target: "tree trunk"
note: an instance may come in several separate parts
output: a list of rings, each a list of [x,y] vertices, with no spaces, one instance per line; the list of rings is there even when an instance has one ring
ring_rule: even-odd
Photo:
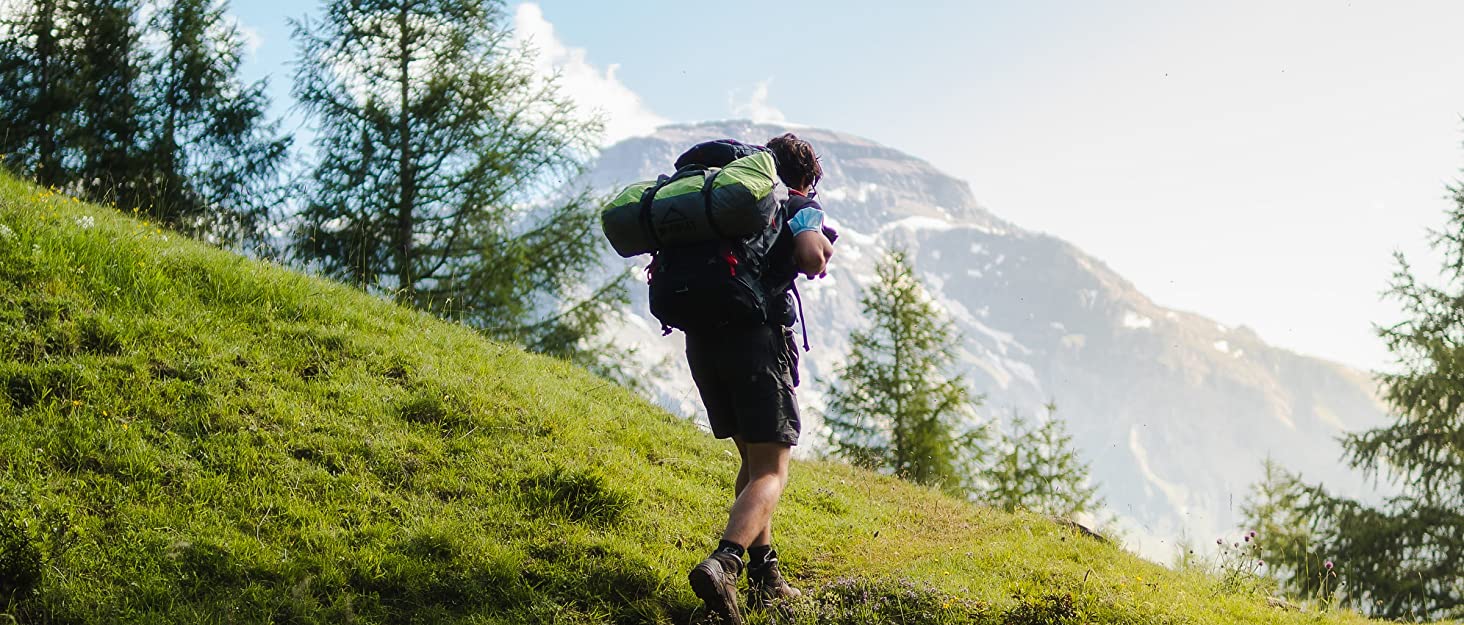
[[[37,4],[36,61],[40,82],[36,104],[42,104],[45,122],[41,126],[37,135],[37,147],[36,180],[43,186],[54,186],[62,183],[57,141],[57,135],[63,132],[60,107],[54,106],[58,88],[55,66],[58,62],[55,32],[57,6],[54,0],[47,0]]]
[[[398,282],[397,297],[399,301],[410,303],[415,300],[415,281],[412,243],[413,225],[413,206],[415,198],[415,184],[410,141],[411,137],[408,112],[409,102],[409,64],[411,56],[409,36],[409,2],[403,2],[400,6],[397,23],[399,31],[399,95],[398,127],[399,155],[398,173],[401,186],[399,209],[396,226],[396,265]]]

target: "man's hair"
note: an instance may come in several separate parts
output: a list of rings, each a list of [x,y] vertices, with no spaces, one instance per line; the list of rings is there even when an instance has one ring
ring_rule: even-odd
[[[811,145],[806,141],[800,139],[792,133],[786,133],[768,141],[766,145],[772,152],[777,162],[777,174],[789,188],[801,189],[815,185],[823,175],[823,170]]]

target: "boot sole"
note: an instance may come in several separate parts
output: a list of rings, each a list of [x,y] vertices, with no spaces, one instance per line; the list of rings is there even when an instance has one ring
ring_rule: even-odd
[[[713,573],[705,567],[698,566],[689,573],[689,581],[695,595],[705,603],[709,610],[728,620],[728,625],[743,625],[743,620],[739,610],[735,593],[728,595],[725,586],[718,581]]]

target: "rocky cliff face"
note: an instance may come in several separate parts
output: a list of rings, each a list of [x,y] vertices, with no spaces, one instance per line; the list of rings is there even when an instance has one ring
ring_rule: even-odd
[[[816,452],[826,435],[817,416],[823,383],[848,351],[848,333],[865,325],[857,302],[880,254],[896,244],[910,250],[917,272],[963,332],[959,369],[985,398],[982,415],[998,419],[1017,411],[1036,417],[1047,400],[1055,401],[1129,542],[1147,557],[1167,560],[1182,537],[1204,544],[1238,524],[1239,507],[1268,455],[1339,492],[1360,493],[1362,480],[1338,465],[1337,434],[1381,423],[1384,416],[1368,374],[1269,346],[1245,327],[1226,327],[1202,316],[1158,306],[1098,260],[1054,236],[1026,231],[995,216],[977,203],[968,185],[913,157],[865,139],[826,130],[794,128],[819,151],[826,172],[819,197],[841,235],[828,279],[801,282],[813,350],[803,358],[806,453]],[[789,129],[739,121],[665,127],[652,136],[630,139],[604,150],[588,177],[595,188],[606,189],[664,173],[679,152],[697,141],[727,136],[758,144]],[[653,387],[666,407],[704,422],[696,392],[686,371],[679,334],[663,338],[645,303],[645,288],[636,288],[634,304],[624,317],[620,340],[639,349],[643,367],[656,365]]]

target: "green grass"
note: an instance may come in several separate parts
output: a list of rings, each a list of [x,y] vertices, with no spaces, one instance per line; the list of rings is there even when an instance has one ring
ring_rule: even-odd
[[[335,284],[188,241],[142,221],[0,176],[0,487],[0,623],[688,623],[699,615],[684,574],[715,544],[729,501],[735,464],[731,445],[572,365],[485,340],[473,332]],[[1203,573],[1170,571],[1032,515],[1007,514],[967,504],[881,476],[832,463],[798,462],[776,520],[776,538],[787,573],[813,597],[781,615],[755,614],[755,623],[1355,623],[1356,615],[1280,613],[1254,592],[1234,592]]]

